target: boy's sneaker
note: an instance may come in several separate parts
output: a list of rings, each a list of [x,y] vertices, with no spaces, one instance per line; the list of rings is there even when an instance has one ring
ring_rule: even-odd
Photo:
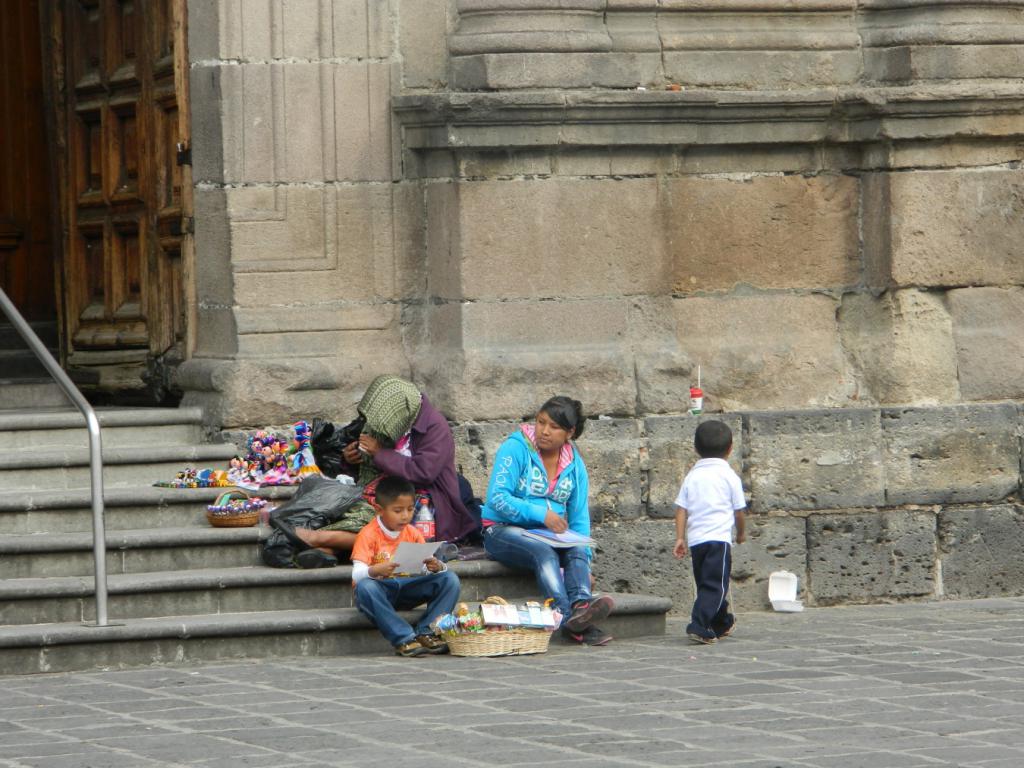
[[[608,617],[615,603],[610,597],[603,596],[587,601],[582,601],[575,604],[570,617],[564,622],[564,627],[574,633],[581,634],[587,627]]]
[[[581,632],[575,632],[564,626],[561,631],[564,637],[578,644],[583,644],[591,646],[603,646],[610,642],[614,637],[595,626],[591,625]]]
[[[416,657],[428,653],[426,648],[414,639],[414,640],[394,646],[396,655],[407,657]]]
[[[686,635],[694,642],[702,644],[712,644],[716,642],[717,637],[714,631],[699,626],[693,623],[686,627]]]
[[[736,624],[735,619],[734,621],[725,628],[720,630],[716,628],[714,629],[718,639],[728,637],[733,634]]]
[[[435,635],[429,635],[423,634],[417,636],[415,640],[425,651],[428,654],[438,655],[448,653],[449,649],[448,644],[443,640]]]

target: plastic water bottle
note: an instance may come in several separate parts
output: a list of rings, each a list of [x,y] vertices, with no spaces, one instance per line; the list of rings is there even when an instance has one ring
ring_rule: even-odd
[[[417,499],[416,507],[413,519],[413,524],[422,534],[426,541],[434,541],[436,532],[434,513],[429,500],[426,496],[421,495]]]

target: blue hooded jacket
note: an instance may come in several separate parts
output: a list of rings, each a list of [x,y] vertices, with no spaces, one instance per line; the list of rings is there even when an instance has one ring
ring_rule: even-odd
[[[482,516],[484,520],[530,528],[543,527],[548,508],[567,520],[569,529],[582,535],[590,536],[590,518],[588,502],[589,482],[587,470],[578,450],[574,445],[573,460],[562,471],[552,492],[548,494],[549,479],[537,449],[521,431],[515,431],[500,447],[495,457]]]

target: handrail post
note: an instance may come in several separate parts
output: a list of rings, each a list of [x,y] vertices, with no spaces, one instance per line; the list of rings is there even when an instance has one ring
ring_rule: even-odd
[[[32,329],[4,291],[0,287],[0,308],[54,380],[85,418],[89,434],[91,490],[93,521],[93,541],[96,613],[96,627],[108,626],[107,605],[106,551],[103,490],[102,453],[100,425],[94,410]]]

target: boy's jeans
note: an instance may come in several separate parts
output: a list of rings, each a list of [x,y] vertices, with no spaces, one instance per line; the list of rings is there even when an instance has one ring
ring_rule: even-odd
[[[511,525],[495,524],[484,529],[484,545],[487,552],[492,558],[510,567],[533,571],[540,591],[545,598],[554,598],[555,606],[563,615],[563,623],[571,614],[571,606],[578,601],[589,601],[591,597],[590,579],[591,569],[586,547],[555,548],[545,543],[523,536],[524,528]],[[564,580],[560,570],[564,568]]]
[[[686,632],[691,632],[695,627],[699,629],[698,633],[706,636],[709,631],[717,635],[732,626],[734,618],[729,612],[729,605],[727,599],[731,567],[731,544],[724,542],[711,541],[703,543],[690,548],[696,591],[696,598],[693,606],[690,625]]]
[[[381,579],[364,578],[355,586],[355,606],[374,623],[392,646],[398,646],[412,641],[417,635],[432,634],[429,624],[443,614],[453,612],[459,596],[460,586],[458,576],[448,570],[416,577]],[[397,611],[411,609],[425,602],[428,606],[414,627],[397,615]]]

